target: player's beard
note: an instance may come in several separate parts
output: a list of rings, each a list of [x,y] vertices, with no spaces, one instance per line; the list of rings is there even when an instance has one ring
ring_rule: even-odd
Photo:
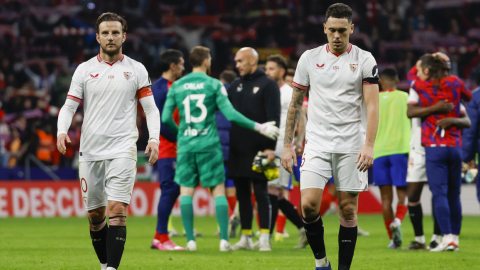
[[[111,57],[117,55],[120,51],[122,47],[121,45],[119,46],[115,45],[117,44],[112,44],[116,46],[115,48],[111,49],[110,50],[107,46],[110,44],[106,44],[105,46],[102,46],[102,51],[106,54]]]

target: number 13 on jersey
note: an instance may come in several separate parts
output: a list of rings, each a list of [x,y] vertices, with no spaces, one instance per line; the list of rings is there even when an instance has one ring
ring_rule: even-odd
[[[185,122],[188,123],[199,123],[205,120],[205,119],[207,115],[207,109],[204,103],[205,98],[206,94],[191,94],[187,96],[186,96],[182,103],[184,105],[185,113]],[[195,106],[201,110],[201,112],[200,116],[196,117],[192,116],[191,114],[190,101],[192,100],[196,100],[196,102]]]

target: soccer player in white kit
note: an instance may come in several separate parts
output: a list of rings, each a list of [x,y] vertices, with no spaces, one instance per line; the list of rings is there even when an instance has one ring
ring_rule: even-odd
[[[113,13],[103,13],[97,20],[96,25],[97,31],[96,38],[101,48],[98,55],[79,65],[74,74],[65,104],[61,109],[58,120],[57,148],[63,155],[66,150],[66,143],[70,142],[67,132],[77,107],[83,100],[84,108],[84,118],[80,144],[79,173],[82,195],[90,223],[90,234],[94,248],[101,265],[101,269],[113,270],[118,268],[123,252],[126,239],[126,223],[127,207],[130,201],[136,175],[137,146],[138,132],[136,125],[137,102],[140,101],[146,116],[149,133],[149,141],[145,153],[152,152],[148,164],[153,165],[158,157],[158,151],[160,124],[160,115],[151,91],[151,83],[144,65],[122,54],[122,45],[126,38],[127,23],[123,18]],[[108,205],[109,227],[106,223],[106,209]]]
[[[292,159],[296,164],[296,155],[292,145],[295,126],[299,119],[306,91],[309,90],[308,120],[306,130],[306,143],[301,166],[301,179],[300,183],[302,212],[308,241],[314,254],[317,270],[327,270],[332,269],[326,256],[323,224],[319,211],[324,186],[333,175],[337,189],[340,220],[338,270],[350,269],[357,239],[357,225],[358,193],[368,189],[367,169],[373,165],[373,150],[378,125],[379,101],[378,72],[375,60],[371,54],[349,43],[349,37],[355,28],[352,23],[352,9],[344,4],[338,3],[330,6],[326,13],[324,28],[329,44],[304,52],[298,63],[293,84],[294,90],[288,114],[282,158],[282,165],[287,171],[292,172]]]
[[[308,244],[303,222],[302,221],[295,206],[286,199],[284,195],[285,189],[290,184],[291,176],[284,168],[279,168],[279,177],[268,182],[268,190],[272,210],[270,234],[272,235],[276,222],[279,209],[299,230],[299,242],[295,248],[305,248]],[[286,59],[282,55],[276,54],[278,55],[270,55],[266,61],[266,74],[278,83],[280,90],[280,103],[281,107],[280,116],[280,134],[277,140],[275,151],[275,156],[281,156],[283,149],[283,143],[285,132],[285,128],[289,105],[291,102],[293,92],[293,88],[284,82],[288,67]]]

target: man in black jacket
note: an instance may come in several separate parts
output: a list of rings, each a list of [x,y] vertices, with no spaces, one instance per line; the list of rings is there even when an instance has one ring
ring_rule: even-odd
[[[230,148],[228,172],[228,178],[233,179],[237,190],[237,197],[239,205],[242,234],[240,241],[232,247],[236,249],[253,249],[253,243],[251,237],[253,216],[252,212],[251,189],[252,183],[257,203],[261,230],[261,236],[259,242],[260,251],[270,251],[269,233],[271,218],[271,207],[267,187],[267,179],[264,174],[252,171],[252,163],[258,151],[263,151],[269,160],[274,160],[276,141],[265,138],[249,130],[233,125],[230,134]],[[258,54],[253,48],[242,48],[237,53],[235,57],[236,66],[241,76],[232,83],[228,89],[228,95],[235,109],[250,119],[259,122],[275,121],[278,127],[280,119],[280,91],[277,83],[266,75],[264,71],[257,68],[258,62]]]

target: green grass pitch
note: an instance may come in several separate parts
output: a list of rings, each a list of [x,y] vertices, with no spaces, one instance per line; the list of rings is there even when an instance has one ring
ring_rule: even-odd
[[[126,247],[119,269],[220,269],[224,270],[243,269],[315,269],[314,260],[311,250],[307,248],[302,250],[294,249],[297,239],[296,230],[291,224],[287,224],[287,230],[291,235],[282,242],[272,242],[273,252],[246,251],[218,252],[219,239],[214,236],[217,227],[215,217],[195,217],[195,228],[205,236],[197,239],[198,252],[167,252],[150,249],[150,243],[153,236],[156,223],[156,217],[129,217],[127,221],[128,226]],[[0,220],[0,269],[101,269],[90,241],[87,218],[7,218]],[[480,269],[480,217],[464,216],[462,232],[460,239],[460,251],[447,253],[432,253],[424,251],[387,250],[388,238],[381,215],[362,215],[358,218],[361,228],[371,233],[370,237],[359,237],[353,262],[352,269]],[[333,269],[337,269],[337,237],[339,226],[338,216],[333,215],[324,216],[325,236],[327,255],[332,264]],[[404,247],[413,239],[413,229],[407,217],[402,227],[404,234]],[[431,217],[425,217],[424,222],[427,242],[433,229]],[[182,231],[181,219],[177,217],[172,220],[177,231]],[[187,243],[184,237],[172,238],[178,244],[183,246]],[[239,238],[233,238],[230,243],[234,244]]]

